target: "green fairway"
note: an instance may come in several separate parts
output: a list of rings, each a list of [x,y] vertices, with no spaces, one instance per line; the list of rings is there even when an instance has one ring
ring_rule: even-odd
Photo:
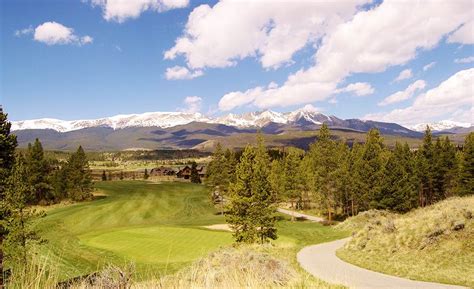
[[[47,242],[42,248],[42,255],[55,260],[64,278],[81,275],[99,270],[102,266],[109,263],[122,264],[134,262],[138,272],[146,278],[146,273],[159,274],[167,274],[172,273],[204,255],[232,243],[232,236],[230,232],[209,230],[202,227],[208,225],[225,223],[224,217],[216,214],[216,210],[209,202],[208,190],[205,186],[186,183],[166,183],[158,184],[142,181],[97,182],[96,187],[101,196],[92,201],[60,207],[48,210],[46,217],[40,220],[38,226]],[[292,222],[285,216],[280,215],[281,220],[277,224],[279,238],[274,242],[279,248],[273,252],[281,257],[288,259],[296,265],[296,252],[305,245],[328,241],[344,237],[346,233],[311,222]]]
[[[147,264],[185,262],[191,261],[223,245],[231,243],[232,239],[230,234],[225,232],[179,227],[150,227],[115,230],[111,232],[80,236],[84,243],[90,246],[114,252],[117,256],[121,256],[125,259]]]

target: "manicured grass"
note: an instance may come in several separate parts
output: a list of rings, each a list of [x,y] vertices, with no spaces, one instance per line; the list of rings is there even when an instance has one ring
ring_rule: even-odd
[[[208,200],[208,193],[204,186],[185,183],[172,183],[156,184],[139,181],[119,181],[115,182],[101,182],[96,184],[97,189],[107,197],[91,201],[62,207],[48,211],[47,216],[38,224],[47,243],[43,248],[43,253],[58,262],[65,277],[81,275],[97,270],[106,263],[115,263],[122,264],[126,261],[133,261],[141,271],[162,271],[164,267],[168,272],[172,272],[212,250],[231,243],[231,234],[227,232],[220,232],[201,229],[201,226],[225,222],[224,218],[216,213]]]
[[[233,240],[230,232],[208,230],[201,226],[225,223],[224,217],[217,214],[217,210],[209,202],[208,190],[205,186],[186,183],[154,183],[142,181],[114,181],[96,183],[98,194],[104,196],[92,201],[53,208],[47,211],[47,216],[39,221],[38,226],[47,242],[42,248],[42,254],[53,260],[58,265],[63,279],[100,270],[106,264],[113,263],[120,266],[129,262],[133,262],[141,279],[146,279],[149,274],[153,276],[173,273],[212,251],[232,245]],[[311,279],[297,264],[296,253],[304,246],[345,237],[347,233],[312,222],[291,222],[289,216],[279,215],[277,226],[279,238],[269,248],[268,253],[280,259],[286,259],[302,276]]]
[[[357,232],[345,248],[337,252],[338,256],[350,263],[373,270],[412,279],[462,285],[474,288],[474,196],[449,199],[428,207],[418,209],[403,215],[389,214],[382,212],[367,212],[347,220],[338,226],[348,229],[353,229]]]

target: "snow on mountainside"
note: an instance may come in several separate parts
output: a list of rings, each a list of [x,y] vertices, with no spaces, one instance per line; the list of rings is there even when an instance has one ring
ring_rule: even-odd
[[[421,123],[410,127],[410,129],[414,130],[415,131],[420,131],[420,132],[425,130],[427,125],[434,131],[442,131],[458,127],[467,128],[473,126],[469,123],[457,122],[448,120],[444,120],[442,121],[431,123]]]
[[[60,132],[64,132],[82,129],[92,127],[110,127],[114,129],[117,129],[129,127],[146,127],[155,126],[163,128],[186,124],[195,121],[204,122],[208,122],[211,120],[199,113],[169,112],[148,112],[150,113],[122,115],[118,115],[111,117],[92,120],[76,120],[68,121],[48,118],[42,119],[19,121],[12,121],[12,130],[37,129],[52,129]]]
[[[93,120],[76,120],[68,121],[48,118],[32,120],[16,121],[12,121],[12,130],[39,129],[52,129],[60,132],[64,132],[82,129],[92,127],[109,127],[116,129],[131,127],[150,127],[154,126],[164,128],[187,124],[193,122],[200,122],[224,124],[241,128],[256,127],[262,127],[271,122],[280,124],[295,123],[303,121],[309,123],[316,124],[320,124],[325,121],[331,121],[330,117],[320,113],[313,106],[306,106],[298,110],[286,113],[281,113],[268,110],[257,112],[252,112],[241,114],[231,114],[215,118],[210,118],[198,113],[170,112],[152,112],[140,114],[118,115],[106,118],[102,118]]]

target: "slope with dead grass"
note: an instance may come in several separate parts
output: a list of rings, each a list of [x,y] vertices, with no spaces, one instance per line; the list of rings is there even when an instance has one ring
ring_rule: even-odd
[[[412,279],[462,285],[474,287],[474,196],[460,198],[452,198],[428,207],[417,209],[404,215],[400,215],[377,211],[370,211],[349,219],[337,226],[344,229],[353,231],[353,238],[344,248],[338,251],[338,256],[345,261],[373,270]]]

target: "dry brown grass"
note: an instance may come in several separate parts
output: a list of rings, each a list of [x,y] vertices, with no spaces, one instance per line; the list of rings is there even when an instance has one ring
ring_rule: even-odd
[[[373,270],[395,275],[421,280],[463,285],[474,287],[474,196],[460,198],[452,198],[428,207],[417,209],[404,215],[400,215],[377,211],[370,211],[349,219],[338,226],[342,228],[357,231],[343,249],[338,252],[338,256],[351,263]]]
[[[8,284],[9,288],[60,288],[83,289],[120,289],[130,288],[185,289],[210,288],[302,288],[341,289],[346,287],[336,285],[332,285],[316,279],[297,268],[288,261],[274,257],[276,248],[272,246],[245,245],[238,247],[229,247],[210,254],[173,275],[165,276],[157,276],[146,281],[137,281],[133,279],[138,277],[134,273],[134,265],[119,267],[110,265],[98,273],[85,278],[75,280],[68,282],[60,281],[58,271],[48,266],[49,262],[37,260],[23,272],[14,276]]]

